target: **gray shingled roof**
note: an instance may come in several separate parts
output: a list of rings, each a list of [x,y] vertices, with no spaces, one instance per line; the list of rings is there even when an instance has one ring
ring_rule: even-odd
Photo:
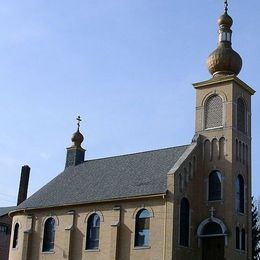
[[[11,211],[15,210],[17,208],[14,206],[10,207],[0,207],[0,217],[6,215],[7,214]]]
[[[89,160],[75,167],[67,167],[64,171],[42,188],[17,207],[21,209],[28,208],[37,208],[66,205],[89,203],[108,200],[155,194],[165,193],[167,189],[167,173],[174,165],[187,148],[188,145],[126,155],[93,160]]]

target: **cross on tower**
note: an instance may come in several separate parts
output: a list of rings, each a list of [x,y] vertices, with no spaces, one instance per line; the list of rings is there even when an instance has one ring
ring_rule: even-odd
[[[80,127],[80,123],[82,120],[80,116],[79,116],[75,119],[78,121],[77,125],[78,127],[78,131]]]
[[[224,0],[225,10],[226,13],[228,10],[228,0]]]

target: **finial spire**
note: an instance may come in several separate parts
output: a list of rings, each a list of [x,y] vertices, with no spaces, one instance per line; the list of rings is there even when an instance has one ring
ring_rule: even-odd
[[[224,0],[225,12],[226,14],[228,10],[228,0]]]
[[[213,76],[238,75],[242,67],[242,60],[239,54],[232,49],[232,32],[231,28],[233,23],[232,19],[227,12],[228,12],[228,0],[224,0],[225,11],[224,14],[219,17],[218,22],[219,28],[218,35],[219,33],[218,40],[218,46],[216,50],[209,55],[207,62],[209,71]]]
[[[79,122],[77,122],[78,129],[77,129],[79,132],[80,124],[80,123],[82,120],[80,116],[79,116],[75,119]]]

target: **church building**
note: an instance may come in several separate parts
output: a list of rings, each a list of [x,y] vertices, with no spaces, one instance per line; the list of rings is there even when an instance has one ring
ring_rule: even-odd
[[[72,145],[68,148],[64,171],[26,200],[10,213],[13,219],[9,257],[10,260],[60,260],[64,259],[77,260],[221,260],[251,260],[251,96],[256,92],[238,77],[243,64],[240,55],[232,49],[232,19],[229,15],[227,1],[225,1],[225,12],[219,18],[218,46],[208,57],[207,64],[212,77],[208,80],[192,84],[196,91],[196,100],[195,133],[190,144],[169,148],[91,160],[85,160],[85,151],[82,144],[84,138],[80,130],[80,117],[78,127],[72,138]]]

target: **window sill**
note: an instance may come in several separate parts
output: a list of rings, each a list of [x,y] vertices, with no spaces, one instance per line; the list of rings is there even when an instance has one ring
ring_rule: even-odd
[[[150,246],[136,246],[132,249],[134,250],[138,250],[149,249],[152,247]]]
[[[85,249],[85,252],[100,252],[100,249]]]
[[[224,128],[224,126],[218,126],[216,127],[204,128],[205,131],[207,131],[219,129]]]
[[[222,202],[223,204],[223,199],[218,199],[220,200],[208,200],[208,204],[209,203]]]
[[[246,251],[241,249],[235,249],[236,252],[240,254],[246,254]]]
[[[191,247],[182,245],[179,244],[178,247],[182,249],[189,249]]]
[[[43,251],[42,254],[55,254],[55,251]]]

